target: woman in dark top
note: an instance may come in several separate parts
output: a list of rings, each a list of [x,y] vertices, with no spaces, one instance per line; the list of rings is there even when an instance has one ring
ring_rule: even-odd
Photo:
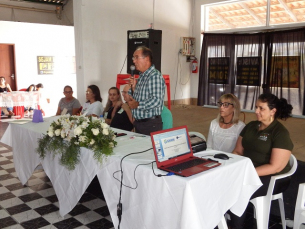
[[[108,92],[109,97],[106,106],[104,114],[105,122],[111,126],[112,127],[129,131],[131,131],[133,128],[131,111],[128,105],[128,104],[122,102],[122,100],[120,92],[116,87],[111,87]]]
[[[0,93],[5,93],[10,92],[12,91],[10,86],[7,82],[6,84],[5,78],[4,76],[0,76]],[[3,108],[8,111],[7,112],[9,117],[14,115],[13,111],[12,113],[13,108],[12,107]],[[1,116],[5,115],[6,111],[4,112],[2,109],[1,114]]]
[[[251,199],[261,196],[266,196],[270,180],[272,175],[285,173],[290,170],[289,159],[293,148],[293,144],[290,138],[288,130],[276,119],[281,119],[285,120],[289,117],[291,117],[292,106],[288,104],[286,99],[281,98],[281,99],[272,94],[261,94],[256,103],[256,108],[255,112],[257,117],[257,121],[253,121],[247,124],[241,132],[236,144],[236,146],[233,153],[250,158],[263,184],[252,196]],[[273,194],[281,193],[287,188],[290,182],[290,177],[281,179],[281,181],[276,183]],[[245,212],[240,218],[230,212],[233,225],[232,229],[242,229],[245,217]]]

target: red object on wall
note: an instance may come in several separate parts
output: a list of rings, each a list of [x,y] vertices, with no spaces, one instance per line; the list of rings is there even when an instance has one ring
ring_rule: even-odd
[[[198,63],[197,59],[194,59],[192,62],[192,73],[198,73]]]
[[[117,79],[116,86],[119,90],[121,85],[124,85],[129,83],[129,79],[131,75],[129,74],[117,74]],[[171,109],[171,105],[170,88],[170,76],[168,75],[163,75],[167,89],[168,106],[169,111]],[[134,75],[135,79],[138,79],[139,77],[139,75]]]

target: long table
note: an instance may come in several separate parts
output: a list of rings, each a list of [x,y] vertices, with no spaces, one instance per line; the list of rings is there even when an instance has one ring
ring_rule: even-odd
[[[24,107],[33,107],[33,108],[37,107],[40,103],[41,92],[35,91],[28,92],[22,91],[11,91],[13,92],[1,93],[0,94],[0,108],[3,107],[14,107],[14,113],[22,118],[24,114]]]
[[[122,161],[124,175],[123,184],[134,189],[123,186],[122,193],[123,214],[122,215],[121,228],[127,229],[160,228],[172,229],[181,228],[214,228],[221,220],[225,212],[229,209],[237,215],[241,215],[245,209],[251,195],[260,187],[261,183],[251,161],[244,157],[234,155],[227,161],[220,160],[221,166],[187,178],[176,176],[165,176],[159,177],[154,175],[150,162],[154,161],[153,150],[129,156]],[[45,119],[44,123],[28,123],[22,125],[11,123],[0,141],[12,147],[16,172],[22,184],[26,183],[37,166],[41,163],[45,172],[51,181],[59,201],[59,212],[62,217],[74,208],[94,177],[97,175],[103,191],[114,225],[118,227],[117,206],[119,200],[120,184],[113,176],[120,180],[120,172],[114,173],[119,170],[122,157],[130,153],[139,152],[151,148],[151,142],[150,137],[128,132],[126,136],[117,138],[118,145],[114,149],[114,155],[108,158],[101,167],[92,157],[93,152],[85,148],[81,148],[81,155],[80,162],[74,171],[69,171],[59,164],[58,157],[48,156],[42,161],[35,151],[37,147],[37,139],[45,133],[54,118]],[[206,151],[195,154],[208,158],[219,151]],[[156,174],[165,174],[165,172],[158,170],[154,163],[154,170]],[[124,132],[119,130],[115,131]]]

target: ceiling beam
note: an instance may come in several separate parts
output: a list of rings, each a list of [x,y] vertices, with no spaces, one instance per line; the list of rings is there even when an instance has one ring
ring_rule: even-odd
[[[212,6],[211,8],[210,6],[209,11],[213,14],[220,20],[225,24],[231,28],[236,28],[236,26],[232,24],[227,20],[216,12],[216,11],[212,9]]]
[[[265,23],[257,16],[253,10],[248,7],[245,3],[242,2],[238,3],[238,4],[248,12],[260,25],[264,25]]]
[[[299,21],[298,20],[296,16],[288,6],[283,0],[278,0],[281,5],[282,5],[285,10],[293,20],[295,22]]]

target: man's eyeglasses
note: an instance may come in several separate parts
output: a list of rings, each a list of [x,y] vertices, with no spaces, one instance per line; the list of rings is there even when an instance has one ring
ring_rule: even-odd
[[[64,93],[68,93],[66,94],[71,93],[72,93],[72,91],[64,91]]]
[[[217,104],[219,108],[223,106],[224,108],[228,108],[229,106],[230,105],[234,106],[232,105],[234,104],[226,102],[222,103],[223,102],[218,102]]]
[[[145,56],[134,56],[133,55],[132,60],[136,60],[140,58],[145,58]]]

